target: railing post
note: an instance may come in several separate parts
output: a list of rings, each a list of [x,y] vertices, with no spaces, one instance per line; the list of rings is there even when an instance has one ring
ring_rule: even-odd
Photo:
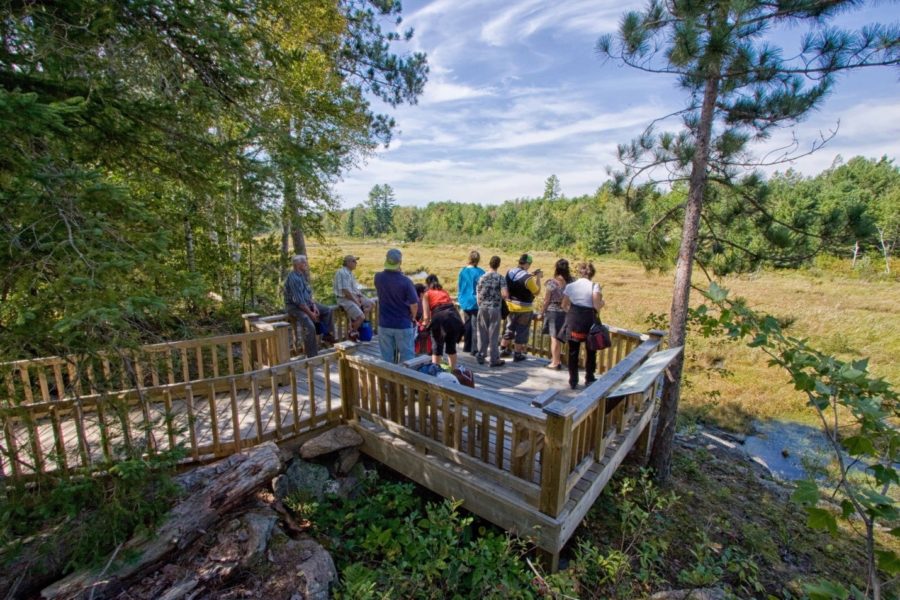
[[[273,328],[275,336],[274,341],[274,365],[279,365],[289,362],[291,358],[290,347],[290,325],[286,322],[276,322],[271,324]]]
[[[573,421],[571,412],[565,410],[563,405],[558,412],[556,406],[552,405],[544,409],[547,416],[547,425],[541,469],[541,485],[539,509],[544,513],[556,518],[561,512],[566,502],[566,486],[571,458],[573,434]]]
[[[352,342],[340,342],[335,345],[336,352],[338,356],[342,420],[345,424],[354,418],[353,410],[357,403],[359,398],[356,379],[353,377],[353,373],[347,358],[350,354],[355,353],[357,349],[357,345]]]
[[[261,319],[261,316],[257,313],[246,313],[241,315],[244,323],[244,333],[250,333],[255,330],[255,323]]]

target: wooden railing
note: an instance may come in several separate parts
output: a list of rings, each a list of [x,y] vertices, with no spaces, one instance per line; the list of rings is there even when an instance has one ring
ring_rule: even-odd
[[[299,331],[299,327],[287,313],[282,313],[264,316],[257,313],[247,313],[242,315],[244,323],[244,329],[246,333],[271,330],[272,327],[280,327],[285,323],[288,329],[290,353],[292,357],[305,356],[302,346],[302,335]],[[349,332],[349,321],[345,312],[337,305],[331,306],[334,331],[334,335],[337,340],[346,340]],[[373,299],[375,303],[370,314],[370,322],[374,332],[377,332],[378,310],[377,300]]]
[[[345,420],[362,418],[375,423],[399,437],[463,467],[518,494],[527,502],[536,507],[540,493],[540,456],[547,419],[541,410],[501,395],[482,390],[442,385],[434,378],[405,367],[370,358],[354,356],[351,349],[338,351],[342,356],[341,382],[343,394]]]
[[[607,415],[607,396],[658,349],[662,332],[643,335],[611,327],[612,346],[599,354],[598,367],[603,376],[568,403],[557,401],[542,409],[500,394],[443,384],[434,378],[404,367],[365,357],[354,356],[352,347],[339,349],[345,420],[366,420],[402,439],[465,468],[477,476],[498,484],[546,514],[555,517],[561,513],[575,484],[594,463],[601,460],[612,436],[623,431],[639,401],[626,397]]]
[[[27,478],[43,473],[57,472],[63,474],[103,469],[120,459],[182,447],[187,453],[186,463],[224,456],[263,441],[294,436],[337,421],[340,417],[340,400],[333,386],[339,372],[335,353],[251,371],[255,356],[257,362],[276,357],[283,351],[283,338],[255,333],[153,346],[154,352],[168,347],[170,356],[191,349],[188,357],[215,356],[215,348],[227,343],[246,352],[237,360],[223,362],[232,373],[225,374],[202,362],[185,371],[171,369],[145,377],[151,384],[122,390],[87,390],[60,398],[47,389],[47,395],[0,403],[0,423],[3,439],[0,449],[0,477]],[[59,365],[52,358],[37,362],[41,367]],[[33,366],[16,365],[20,372],[33,372]],[[188,380],[172,381],[177,375]]]
[[[72,355],[0,363],[0,377],[4,383],[0,393],[5,397],[0,406],[17,406],[24,403],[43,402],[159,385],[181,383],[243,373],[287,361],[287,323],[275,323],[266,330],[247,334],[238,334],[146,345],[136,349],[85,356]]]

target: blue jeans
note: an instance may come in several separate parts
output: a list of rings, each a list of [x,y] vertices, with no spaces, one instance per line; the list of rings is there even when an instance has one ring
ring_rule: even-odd
[[[378,331],[379,345],[382,359],[391,363],[404,362],[413,359],[415,356],[414,348],[415,336],[415,329],[411,326],[408,328],[400,329],[379,327]],[[399,353],[399,361],[395,358]]]

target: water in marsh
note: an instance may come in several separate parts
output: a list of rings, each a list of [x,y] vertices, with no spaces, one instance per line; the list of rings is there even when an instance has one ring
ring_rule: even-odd
[[[754,421],[754,434],[746,437],[743,448],[750,456],[766,466],[777,477],[784,480],[794,480],[822,476],[822,468],[834,459],[833,449],[820,429],[799,422],[773,421]]]

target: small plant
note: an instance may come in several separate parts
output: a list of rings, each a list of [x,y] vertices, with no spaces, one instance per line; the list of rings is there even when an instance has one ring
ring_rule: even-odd
[[[363,489],[355,499],[330,498],[318,503],[304,503],[302,508],[321,537],[326,539],[342,577],[334,593],[335,597],[356,600],[360,598],[529,598],[534,596],[530,573],[521,557],[526,550],[523,544],[485,527],[475,530],[473,517],[460,513],[460,503],[447,500],[437,503],[426,503],[417,496],[413,485],[369,479],[362,482]]]
[[[573,590],[582,598],[630,598],[647,592],[649,588],[659,580],[658,572],[668,548],[668,542],[664,539],[654,535],[666,510],[679,498],[673,493],[662,493],[652,480],[649,471],[642,469],[637,478],[627,477],[623,479],[615,495],[611,508],[618,522],[620,536],[616,547],[603,549],[587,541],[580,542],[569,574],[549,576],[548,580],[556,593],[560,595],[567,595]]]
[[[178,460],[184,455],[181,448],[142,459],[133,458],[117,463],[109,469],[108,476],[74,476],[68,479],[44,479],[33,486],[8,488],[0,500],[0,544],[4,549],[0,556],[0,563],[12,560],[21,548],[21,540],[46,532],[55,531],[57,535],[46,537],[55,546],[66,547],[70,550],[66,571],[102,564],[117,545],[141,533],[152,531],[168,511],[179,490],[171,478]],[[41,549],[48,551],[57,549],[48,547]]]

